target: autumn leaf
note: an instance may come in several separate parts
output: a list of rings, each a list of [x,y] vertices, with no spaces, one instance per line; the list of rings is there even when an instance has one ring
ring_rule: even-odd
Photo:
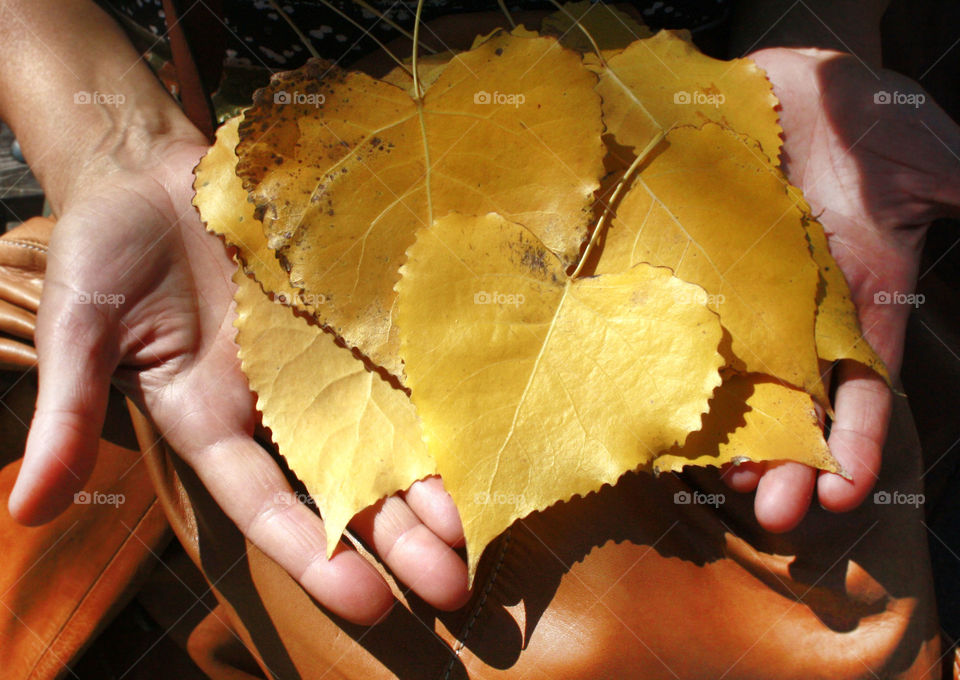
[[[237,172],[258,208],[269,243],[289,270],[291,283],[324,303],[313,310],[318,320],[394,375],[402,376],[393,322],[397,272],[416,229],[453,210],[469,206],[471,212],[484,213],[495,210],[526,225],[567,264],[575,259],[587,230],[592,196],[602,170],[601,124],[595,76],[582,67],[579,55],[561,48],[550,38],[527,39],[499,33],[475,49],[453,57],[420,101],[393,85],[315,61],[297,71],[281,75],[260,93],[241,124]]]
[[[411,248],[398,285],[401,346],[413,399],[422,420],[425,442],[463,518],[471,579],[483,547],[516,519],[577,494],[588,493],[647,462],[698,428],[724,359],[716,350],[722,333],[716,316],[696,301],[699,288],[673,277],[669,270],[642,264],[600,276],[570,280],[562,263],[526,228],[493,214],[480,217],[452,214],[421,230]]]
[[[302,292],[292,287],[287,276],[276,259],[274,251],[268,248],[262,224],[254,215],[254,206],[247,201],[247,195],[236,173],[237,157],[234,150],[238,141],[238,129],[240,118],[236,117],[225,122],[217,130],[215,143],[208,151],[195,169],[195,195],[193,202],[208,230],[221,236],[226,244],[236,249],[236,255],[243,270],[259,282],[265,292],[275,294],[280,300],[297,307]]]
[[[689,436],[684,445],[675,447],[657,457],[652,464],[654,472],[680,471],[687,466],[715,466],[746,461],[794,461],[832,472],[844,473],[829,450],[811,397],[806,393],[758,374],[742,374],[730,372],[711,399],[709,411],[703,418],[703,427]]]
[[[541,34],[556,37],[565,47],[586,53],[594,50],[594,43],[601,51],[622,49],[638,39],[647,38],[652,35],[649,28],[626,13],[613,6],[600,2],[582,1],[563,4],[561,9],[549,15],[543,19],[540,30]]]
[[[805,226],[813,259],[818,264],[822,289],[819,295],[815,332],[816,336],[817,353],[821,359],[832,361],[848,359],[856,361],[871,369],[890,383],[889,373],[883,361],[863,336],[856,307],[852,301],[849,286],[842,272],[830,253],[826,236],[822,225],[809,214],[809,207],[804,200],[800,205],[805,214]]]
[[[687,127],[674,129],[633,180],[631,188],[617,207],[596,268],[597,273],[621,271],[638,261],[671,268],[679,278],[700,285],[707,293],[705,300],[718,314],[729,336],[728,362],[739,372],[764,373],[800,387],[827,404],[820,376],[814,334],[819,270],[810,255],[801,211],[791,199],[759,150],[745,139],[712,123],[698,129]]]
[[[451,59],[457,55],[455,51],[445,51],[434,54],[420,56],[418,62],[418,71],[420,87],[428,90],[439,77]],[[412,75],[412,61],[408,58],[404,63],[395,67],[380,79],[384,82],[391,84],[399,88],[406,90],[409,96],[416,97]],[[492,35],[487,37],[488,40]]]
[[[257,396],[257,407],[285,459],[317,503],[325,524],[328,556],[332,553],[352,516],[384,497],[407,488],[414,482],[437,471],[423,443],[415,409],[405,393],[392,387],[344,348],[337,346],[333,336],[294,314],[289,307],[269,300],[257,284],[239,271],[232,277],[237,286],[237,341],[242,368]]]
[[[598,72],[600,78],[597,89],[603,99],[603,116],[607,130],[622,145],[641,150],[660,132],[681,125],[699,126],[707,122],[714,122],[749,136],[759,143],[768,158],[777,161],[782,142],[776,107],[778,102],[762,69],[749,59],[717,60],[702,54],[692,43],[682,37],[686,33],[663,30],[648,39],[637,41],[602,64],[591,55],[584,56],[590,67]]]
[[[333,551],[352,516],[383,497],[408,488],[415,481],[435,472],[435,466],[422,441],[415,410],[405,393],[393,389],[343,348],[336,345],[334,337],[294,314],[285,304],[295,306],[304,293],[290,286],[288,278],[266,243],[262,224],[255,217],[235,170],[238,117],[223,124],[217,131],[217,140],[196,168],[195,200],[208,229],[222,236],[229,245],[235,247],[240,270],[234,277],[238,318],[236,322],[242,369],[258,399],[257,407],[285,459],[318,504],[325,522],[328,555]],[[258,288],[274,295],[274,303]]]

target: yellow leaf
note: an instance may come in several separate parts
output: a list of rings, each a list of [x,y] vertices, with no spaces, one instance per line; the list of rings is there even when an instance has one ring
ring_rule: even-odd
[[[247,201],[247,195],[235,171],[237,160],[234,150],[238,141],[239,116],[222,123],[217,131],[215,143],[208,151],[195,169],[195,195],[193,202],[208,230],[221,236],[228,245],[236,248],[239,261],[244,270],[258,281],[266,292],[275,294],[283,301],[296,306],[300,291],[290,285],[288,277],[276,259],[275,254],[267,245],[262,223],[255,217],[253,205]]]
[[[729,335],[732,367],[742,372],[765,373],[806,390],[824,404],[828,401],[820,378],[814,332],[819,271],[811,257],[802,221],[804,215],[784,189],[779,176],[756,147],[738,134],[709,123],[699,130],[688,127],[674,129],[632,182],[631,188],[618,205],[596,268],[597,273],[618,272],[639,261],[672,268],[679,278],[698,284],[708,293],[705,299],[718,314]]]
[[[606,67],[592,62],[600,77],[597,89],[603,100],[603,115],[607,128],[622,145],[641,150],[661,131],[680,125],[699,126],[711,120],[755,139],[769,158],[776,163],[781,145],[781,130],[775,108],[778,102],[762,69],[749,59],[717,60],[702,54],[695,46],[672,31],[661,31],[651,38],[635,42],[620,53],[608,59]]]
[[[593,74],[584,69],[578,54],[561,48],[550,38],[526,39],[500,33],[473,50],[455,55],[419,102],[403,90],[360,73],[342,71],[315,61],[300,69],[277,78],[261,92],[241,123],[238,172],[261,213],[269,244],[289,268],[291,283],[326,302],[314,311],[319,320],[392,374],[403,377],[393,323],[397,272],[416,229],[456,209],[482,214],[495,210],[527,226],[566,263],[573,262],[585,236],[593,194],[602,170],[600,107]]]
[[[700,430],[691,434],[686,443],[657,457],[653,464],[654,472],[680,471],[686,466],[715,466],[746,461],[775,461],[790,460],[832,472],[842,473],[840,465],[832,455],[824,439],[812,399],[808,394],[772,380],[768,377],[755,374],[729,373],[715,393]]]
[[[805,224],[813,258],[819,267],[822,286],[819,298],[815,330],[817,351],[820,358],[830,361],[847,359],[856,361],[872,369],[890,383],[890,378],[885,364],[863,336],[856,307],[850,297],[851,293],[845,277],[830,253],[827,240],[822,225],[809,214],[809,207],[804,201],[801,205],[806,215]]]
[[[484,43],[504,32],[505,28],[498,27],[485,34],[476,35],[469,49],[474,50]],[[522,38],[536,38],[541,37],[538,32],[529,30],[523,24],[518,24],[508,32],[515,37]]]
[[[600,50],[605,51],[625,48],[634,41],[652,36],[650,29],[626,13],[613,6],[600,2],[582,1],[564,4],[561,9],[544,18],[541,25],[541,34],[554,36],[566,47],[582,52],[592,52],[594,48],[587,34],[591,36]]]
[[[722,333],[717,317],[695,298],[703,291],[672,276],[668,269],[640,265],[600,276],[571,280],[560,261],[528,230],[493,213],[481,218],[452,214],[419,231],[398,285],[401,347],[413,400],[422,419],[425,441],[463,518],[471,579],[483,547],[518,518],[575,495],[588,493],[647,462],[698,428],[724,361],[717,349]]]
[[[445,51],[436,54],[420,56],[418,60],[418,72],[421,86],[428,90],[438,78],[451,59],[457,54],[453,51]],[[411,59],[406,59],[404,63],[406,68],[396,67],[382,77],[382,81],[388,83],[405,90],[412,97],[416,96],[413,86]]]
[[[390,386],[381,377],[369,371],[350,351],[336,345],[334,337],[294,314],[289,307],[270,301],[253,281],[238,271],[232,280],[239,286],[235,296],[237,307],[237,341],[242,368],[258,397],[257,406],[281,453],[318,504],[325,524],[328,555],[332,554],[343,531],[355,513],[437,471],[423,443],[415,409],[405,393]]]

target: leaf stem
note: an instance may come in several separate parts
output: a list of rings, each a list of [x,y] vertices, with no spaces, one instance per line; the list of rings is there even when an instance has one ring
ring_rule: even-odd
[[[359,6],[372,14],[403,36],[414,42],[414,37],[412,33],[404,28],[389,17],[387,14],[380,11],[363,0],[352,0],[354,4]],[[438,51],[428,46],[424,46],[425,50],[434,55]]]
[[[590,42],[599,60],[602,67],[616,80],[620,87],[629,92],[631,91],[622,82],[615,72],[610,68],[596,42],[590,32],[562,6],[555,0],[549,0],[555,7],[573,21],[576,26],[581,30]],[[635,99],[635,102],[656,127],[662,130],[662,125],[658,122],[644,105],[640,101]]]
[[[510,25],[511,29],[516,28],[516,23],[513,18],[506,6],[505,0],[498,0],[498,4],[500,9],[506,18]]]
[[[624,173],[610,197],[585,249],[576,267],[570,276],[571,280],[576,278],[580,274],[588,259],[591,252],[604,229],[611,211],[611,206],[615,204],[627,182],[637,168],[663,139],[667,133],[661,129],[634,160]]]
[[[602,65],[606,67],[607,65],[599,47],[595,40],[589,31],[580,23],[579,19],[574,18],[557,0],[549,0],[559,11],[564,13],[584,34],[591,44]]]
[[[381,41],[373,35],[371,29],[366,28],[327,0],[320,0],[321,3],[345,19],[361,31],[378,45],[402,69],[410,76],[410,71],[404,63]],[[320,56],[314,51],[311,47],[311,52],[316,56]],[[272,2],[275,0],[268,0]]]
[[[424,0],[418,0],[415,18],[411,63],[413,72],[414,90],[418,100],[422,99],[423,93],[419,79],[418,65],[419,32],[421,25],[421,18]]]
[[[267,0],[274,9],[286,22],[298,37],[310,53],[315,58],[321,57],[309,39],[298,27],[275,0]]]

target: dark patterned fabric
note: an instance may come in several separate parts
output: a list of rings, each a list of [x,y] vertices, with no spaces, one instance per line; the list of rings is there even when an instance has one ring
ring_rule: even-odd
[[[296,68],[309,56],[300,39],[278,12],[278,6],[309,39],[321,56],[345,63],[376,49],[378,45],[362,31],[318,0],[228,0],[225,4],[225,21],[228,32],[227,59],[235,63],[266,67],[272,70]],[[634,1],[650,28],[697,28],[714,24],[723,18],[727,10],[728,0],[675,0],[670,2]],[[159,37],[166,33],[161,0],[102,0],[103,4]],[[396,38],[399,34],[376,15],[350,0],[329,0],[329,4],[338,8],[383,42]],[[484,11],[499,11],[498,3],[488,0],[424,0],[423,21],[449,14]],[[417,0],[366,0],[368,4],[400,26],[412,30]],[[554,5],[546,0],[506,0],[508,10],[554,10]]]

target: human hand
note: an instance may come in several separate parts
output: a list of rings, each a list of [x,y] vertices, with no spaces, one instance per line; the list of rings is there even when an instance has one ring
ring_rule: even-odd
[[[827,234],[830,249],[850,286],[865,337],[885,362],[895,384],[900,370],[910,305],[895,301],[914,292],[924,237],[929,224],[939,217],[956,215],[960,207],[960,129],[913,80],[889,71],[872,72],[853,56],[830,50],[771,48],[750,55],[766,72],[782,105],[781,118],[784,140],[783,165],[790,182],[800,187]],[[849,511],[864,501],[878,477],[891,406],[891,391],[880,377],[855,362],[841,362],[828,379],[835,385],[834,418],[827,443],[852,480],[794,463],[764,464],[750,463],[726,470],[725,481],[740,492],[756,489],[755,513],[760,524],[771,531],[787,531],[801,522],[816,489],[822,507],[835,512]],[[884,103],[895,95],[915,95]]]
[[[47,273],[35,337],[39,359],[39,396],[23,464],[9,503],[12,515],[31,525],[49,520],[67,507],[93,470],[111,378],[147,412],[174,450],[192,466],[219,504],[251,541],[285,568],[318,601],[340,616],[359,623],[374,623],[394,601],[385,581],[359,554],[344,545],[327,561],[322,521],[304,505],[286,502],[293,492],[275,462],[252,438],[257,419],[254,399],[240,370],[234,338],[231,275],[236,268],[219,239],[206,233],[192,205],[192,169],[206,148],[200,135],[150,146],[121,164],[108,157],[89,163],[71,187],[50,241]],[[386,500],[358,516],[352,526],[401,581],[429,603],[441,609],[459,608],[468,596],[465,564],[450,547],[463,538],[455,507],[437,478],[417,483],[408,492]]]

